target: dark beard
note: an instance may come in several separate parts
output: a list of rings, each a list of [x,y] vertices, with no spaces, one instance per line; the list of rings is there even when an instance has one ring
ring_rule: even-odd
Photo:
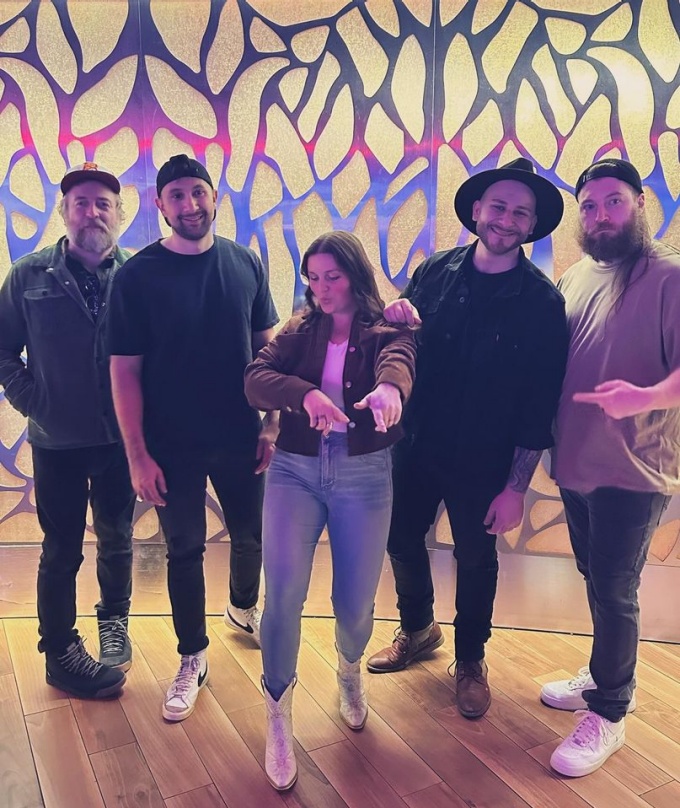
[[[627,257],[639,254],[646,245],[649,239],[648,225],[644,211],[636,208],[630,220],[623,225],[617,230],[606,230],[587,234],[580,223],[577,234],[578,243],[582,250],[596,261],[608,263],[620,261]]]

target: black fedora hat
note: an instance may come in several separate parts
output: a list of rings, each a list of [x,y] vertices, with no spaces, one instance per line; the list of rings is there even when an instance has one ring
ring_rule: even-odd
[[[458,218],[469,231],[476,234],[476,223],[472,217],[473,203],[480,200],[486,190],[493,184],[503,180],[513,180],[523,183],[532,190],[536,199],[536,225],[532,233],[526,238],[525,243],[534,242],[550,234],[560,222],[563,214],[564,202],[558,189],[548,180],[535,173],[534,165],[530,160],[520,157],[498,168],[484,171],[472,176],[461,185],[455,197],[454,206]]]

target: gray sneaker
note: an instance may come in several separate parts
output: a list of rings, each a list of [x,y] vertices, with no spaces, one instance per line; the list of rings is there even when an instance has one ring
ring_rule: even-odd
[[[99,661],[103,664],[126,672],[132,665],[132,650],[128,634],[128,615],[111,615],[106,618],[98,618],[98,622],[100,649]]]

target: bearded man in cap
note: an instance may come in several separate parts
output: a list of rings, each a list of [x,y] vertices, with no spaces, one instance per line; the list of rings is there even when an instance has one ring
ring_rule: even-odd
[[[38,572],[37,603],[41,651],[46,655],[46,681],[76,697],[102,698],[121,690],[132,657],[126,628],[131,595],[133,491],[112,404],[105,337],[112,278],[129,255],[116,246],[123,218],[119,181],[110,171],[91,162],[70,169],[60,183],[63,196],[59,207],[67,232],[56,244],[22,258],[13,265],[0,291],[0,381],[9,402],[23,415],[28,416],[28,437],[32,450],[37,515],[44,535]],[[97,545],[97,572],[101,598],[96,607],[100,644],[100,663],[90,657],[76,628],[76,576],[81,563],[88,502],[91,506]],[[26,348],[26,364],[21,355]]]
[[[632,164],[622,159],[602,159],[584,170],[574,187],[580,214],[579,242],[586,256],[564,273],[558,285],[564,295],[571,339],[564,388],[558,410],[552,474],[560,487],[569,533],[578,569],[584,576],[593,625],[593,642],[589,664],[572,680],[547,683],[540,694],[546,704],[564,710],[579,710],[576,730],[557,747],[550,760],[554,769],[567,776],[582,776],[595,770],[625,742],[624,715],[635,708],[635,671],[639,633],[639,609],[637,593],[651,539],[672,494],[680,492],[680,252],[651,238],[645,212],[645,197],[640,175]]]
[[[156,204],[171,229],[171,235],[146,247],[129,261],[116,279],[112,299],[110,351],[114,402],[130,465],[133,486],[139,497],[155,505],[168,547],[168,587],[181,661],[179,671],[166,696],[161,713],[167,721],[180,721],[190,715],[208,674],[203,561],[206,538],[206,483],[210,476],[230,534],[230,601],[224,617],[228,624],[259,641],[260,612],[257,606],[261,565],[262,474],[271,459],[276,426],[270,423],[263,429],[258,413],[249,406],[244,393],[244,371],[256,352],[273,337],[273,327],[278,321],[265,269],[254,251],[212,233],[217,194],[206,168],[183,153],[170,158],[158,171]]]
[[[434,621],[434,595],[426,537],[443,500],[451,523],[456,563],[455,672],[458,710],[469,719],[484,715],[491,701],[483,650],[490,635],[498,572],[496,536],[516,528],[522,521],[525,493],[543,451],[552,445],[551,427],[560,392],[567,349],[567,333],[562,296],[542,272],[525,257],[521,245],[547,236],[560,222],[564,203],[554,185],[536,174],[531,161],[520,158],[505,166],[472,176],[458,190],[454,205],[460,221],[479,238],[470,245],[436,253],[419,266],[399,299],[386,307],[385,318],[393,322],[421,323],[415,386],[403,420],[407,436],[394,448],[394,503],[388,548],[396,583],[401,624],[393,644],[368,660],[368,670],[375,673],[397,671],[444,643],[440,626]]]

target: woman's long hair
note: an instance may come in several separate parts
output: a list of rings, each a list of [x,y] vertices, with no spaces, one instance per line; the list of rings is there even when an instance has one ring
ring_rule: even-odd
[[[375,271],[360,240],[354,234],[344,231],[333,231],[322,235],[315,239],[305,252],[302,260],[300,272],[303,278],[309,280],[308,265],[309,257],[318,254],[329,254],[333,256],[338,266],[348,277],[358,310],[362,318],[373,322],[382,317],[383,310],[385,305],[379,293],[375,279]],[[308,311],[316,312],[320,310],[309,285],[304,293]]]

